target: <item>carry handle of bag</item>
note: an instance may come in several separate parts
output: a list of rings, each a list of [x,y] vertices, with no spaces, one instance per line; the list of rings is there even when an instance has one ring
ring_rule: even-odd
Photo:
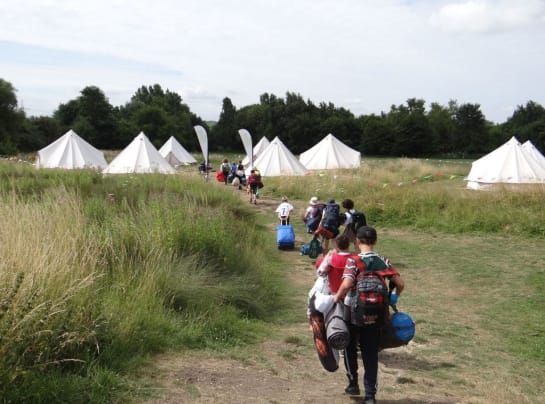
[[[390,298],[391,295],[395,287],[392,281],[390,279],[389,286],[389,293],[388,297]],[[391,306],[395,314],[396,313],[398,312],[397,305],[389,305]]]

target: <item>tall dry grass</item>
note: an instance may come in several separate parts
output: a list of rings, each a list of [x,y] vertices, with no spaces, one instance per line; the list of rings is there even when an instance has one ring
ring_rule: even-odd
[[[36,170],[0,164],[0,255],[0,394],[4,400],[19,402],[51,402],[62,391],[67,401],[109,402],[125,385],[116,374],[138,366],[150,353],[183,347],[221,349],[251,341],[264,333],[263,320],[274,321],[289,303],[283,298],[289,289],[271,258],[276,252],[250,212],[238,197],[211,186],[197,176],[102,176],[86,171]]]
[[[0,355],[2,363],[0,367],[0,379],[4,381],[24,377],[26,368],[41,368],[85,360],[87,351],[96,348],[96,328],[99,323],[92,310],[92,303],[97,273],[99,244],[85,235],[84,220],[78,200],[75,195],[61,187],[42,199],[23,200],[14,194],[2,195],[0,205],[0,278],[2,287],[0,311]]]

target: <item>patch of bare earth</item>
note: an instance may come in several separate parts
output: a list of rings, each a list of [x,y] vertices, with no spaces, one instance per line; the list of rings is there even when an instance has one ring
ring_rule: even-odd
[[[147,404],[190,403],[354,403],[362,401],[362,396],[350,397],[343,392],[347,382],[342,362],[335,373],[326,372],[319,363],[312,341],[312,336],[305,318],[306,295],[314,280],[313,263],[307,256],[301,256],[297,249],[283,253],[290,268],[287,275],[300,292],[301,312],[301,322],[280,327],[272,332],[266,340],[229,357],[214,357],[210,354],[191,352],[162,354],[156,357],[146,373],[153,375],[154,398],[147,400]],[[378,403],[407,403],[411,404],[428,403],[455,403],[463,401],[446,392],[440,384],[410,375],[410,369],[428,366],[430,364],[419,362],[417,345],[412,343],[406,347],[380,353]],[[255,207],[274,219],[274,210],[280,201],[262,197]],[[297,234],[297,246],[307,241],[307,234]],[[247,196],[241,191],[241,198],[248,204]],[[305,206],[296,206],[297,212],[302,212]]]

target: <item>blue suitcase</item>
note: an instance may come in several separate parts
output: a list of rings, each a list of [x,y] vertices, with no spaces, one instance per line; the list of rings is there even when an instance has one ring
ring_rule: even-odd
[[[277,243],[278,249],[293,249],[295,244],[295,236],[293,228],[291,225],[277,225]]]

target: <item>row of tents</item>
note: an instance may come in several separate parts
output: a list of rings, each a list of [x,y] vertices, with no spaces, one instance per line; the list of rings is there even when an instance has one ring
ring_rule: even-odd
[[[56,168],[73,169],[92,168],[109,174],[124,173],[175,173],[174,167],[181,165],[196,163],[195,158],[173,137],[169,138],[158,151],[144,133],[140,132],[127,147],[118,154],[110,164],[106,162],[103,152],[92,146],[71,129],[53,143],[38,151],[36,163],[36,168]]]
[[[181,165],[196,163],[195,158],[172,136],[158,151],[144,133],[139,133],[128,146],[119,153],[110,164],[107,163],[102,152],[91,145],[71,129],[57,140],[39,151],[36,163],[36,168],[62,168],[67,169],[90,168],[99,170],[106,174],[127,173],[175,173],[174,167]],[[251,160],[247,155],[243,162],[249,171],[252,167],[258,167],[263,176],[305,175],[309,170],[347,168],[359,168],[361,159],[360,152],[350,148],[330,134],[320,142],[300,155],[299,161],[277,136],[270,142],[263,136],[253,149],[253,154]]]
[[[175,173],[175,166],[196,163],[196,159],[172,136],[158,151],[144,133],[140,132],[127,147],[120,152],[109,164],[105,160],[103,152],[95,148],[71,130],[57,140],[39,151],[36,166],[40,168],[94,168],[106,174],[129,173]],[[249,175],[250,168],[257,167],[263,176],[280,176],[305,175],[311,170],[358,168],[361,162],[361,153],[344,144],[330,133],[318,143],[300,155],[298,159],[277,136],[271,141],[264,137],[253,147],[245,147],[249,152],[243,161]],[[519,184],[545,184],[545,157],[529,140],[522,144],[514,136],[503,145],[472,163],[471,169],[466,179],[468,189],[485,189],[496,183]],[[247,131],[244,130],[251,143],[251,137]]]

